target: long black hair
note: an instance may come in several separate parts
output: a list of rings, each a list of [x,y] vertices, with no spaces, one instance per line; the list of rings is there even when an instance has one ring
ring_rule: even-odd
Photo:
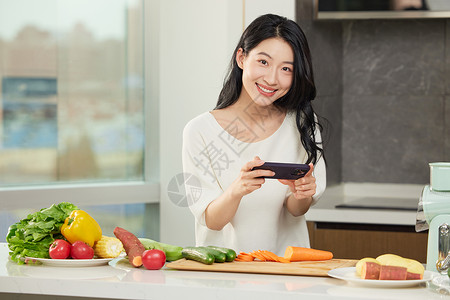
[[[235,103],[240,96],[243,84],[242,81],[242,70],[238,65],[236,61],[236,54],[241,47],[245,56],[262,41],[271,38],[281,38],[292,46],[294,54],[294,74],[292,84],[290,89],[286,94],[275,101],[274,105],[289,112],[295,112],[297,128],[300,134],[301,142],[306,151],[308,156],[307,163],[311,162],[316,163],[318,159],[317,151],[322,156],[324,155],[322,146],[322,142],[317,142],[315,135],[316,125],[322,132],[322,127],[315,118],[315,114],[312,107],[311,102],[316,96],[316,89],[313,76],[313,72],[310,52],[306,36],[297,23],[284,17],[271,14],[266,14],[255,19],[244,31],[232,56],[227,75],[225,79],[223,87],[219,95],[218,101],[215,109],[221,109],[229,106]]]

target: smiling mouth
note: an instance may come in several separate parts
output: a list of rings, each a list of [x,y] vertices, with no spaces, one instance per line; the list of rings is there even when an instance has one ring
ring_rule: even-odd
[[[269,89],[262,86],[256,83],[257,88],[265,94],[273,94],[278,90],[276,89]]]

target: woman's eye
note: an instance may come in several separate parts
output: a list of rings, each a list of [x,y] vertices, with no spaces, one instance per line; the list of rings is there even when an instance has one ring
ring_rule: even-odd
[[[290,72],[293,70],[289,67],[283,67],[282,70],[285,71]]]
[[[266,60],[260,60],[260,63],[264,65],[267,65],[268,64]]]

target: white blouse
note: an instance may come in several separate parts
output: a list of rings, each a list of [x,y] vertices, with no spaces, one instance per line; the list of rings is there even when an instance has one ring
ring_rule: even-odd
[[[206,112],[189,121],[183,132],[183,145],[182,154],[184,174],[190,176],[192,180],[185,183],[189,207],[195,218],[196,246],[202,246],[213,245],[231,248],[237,252],[242,251],[247,252],[255,250],[268,250],[282,256],[287,246],[297,246],[306,247],[310,246],[305,217],[301,216],[295,217],[289,213],[284,204],[286,199],[291,193],[287,185],[283,185],[275,179],[267,179],[261,188],[243,197],[236,213],[232,220],[220,231],[208,229],[205,222],[205,210],[210,203],[224,192],[227,188],[237,177],[243,165],[258,156],[264,161],[292,163],[305,163],[307,159],[307,154],[301,143],[299,133],[296,126],[294,114],[287,114],[280,128],[270,136],[254,143],[251,138],[245,142],[240,140],[237,129],[245,125],[241,119],[237,117],[225,130],[210,112]],[[313,205],[317,201],[324,191],[326,186],[326,169],[322,156],[315,165],[314,174],[317,186],[316,193],[313,197]],[[321,141],[320,131],[316,130],[316,140]]]

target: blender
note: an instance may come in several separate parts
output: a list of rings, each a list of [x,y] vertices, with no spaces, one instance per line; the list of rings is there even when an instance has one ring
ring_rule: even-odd
[[[435,162],[429,164],[430,168],[430,184],[424,187],[419,201],[416,219],[416,232],[428,230],[427,258],[426,269],[432,271],[442,273],[446,273],[450,265],[450,173],[450,162]]]

